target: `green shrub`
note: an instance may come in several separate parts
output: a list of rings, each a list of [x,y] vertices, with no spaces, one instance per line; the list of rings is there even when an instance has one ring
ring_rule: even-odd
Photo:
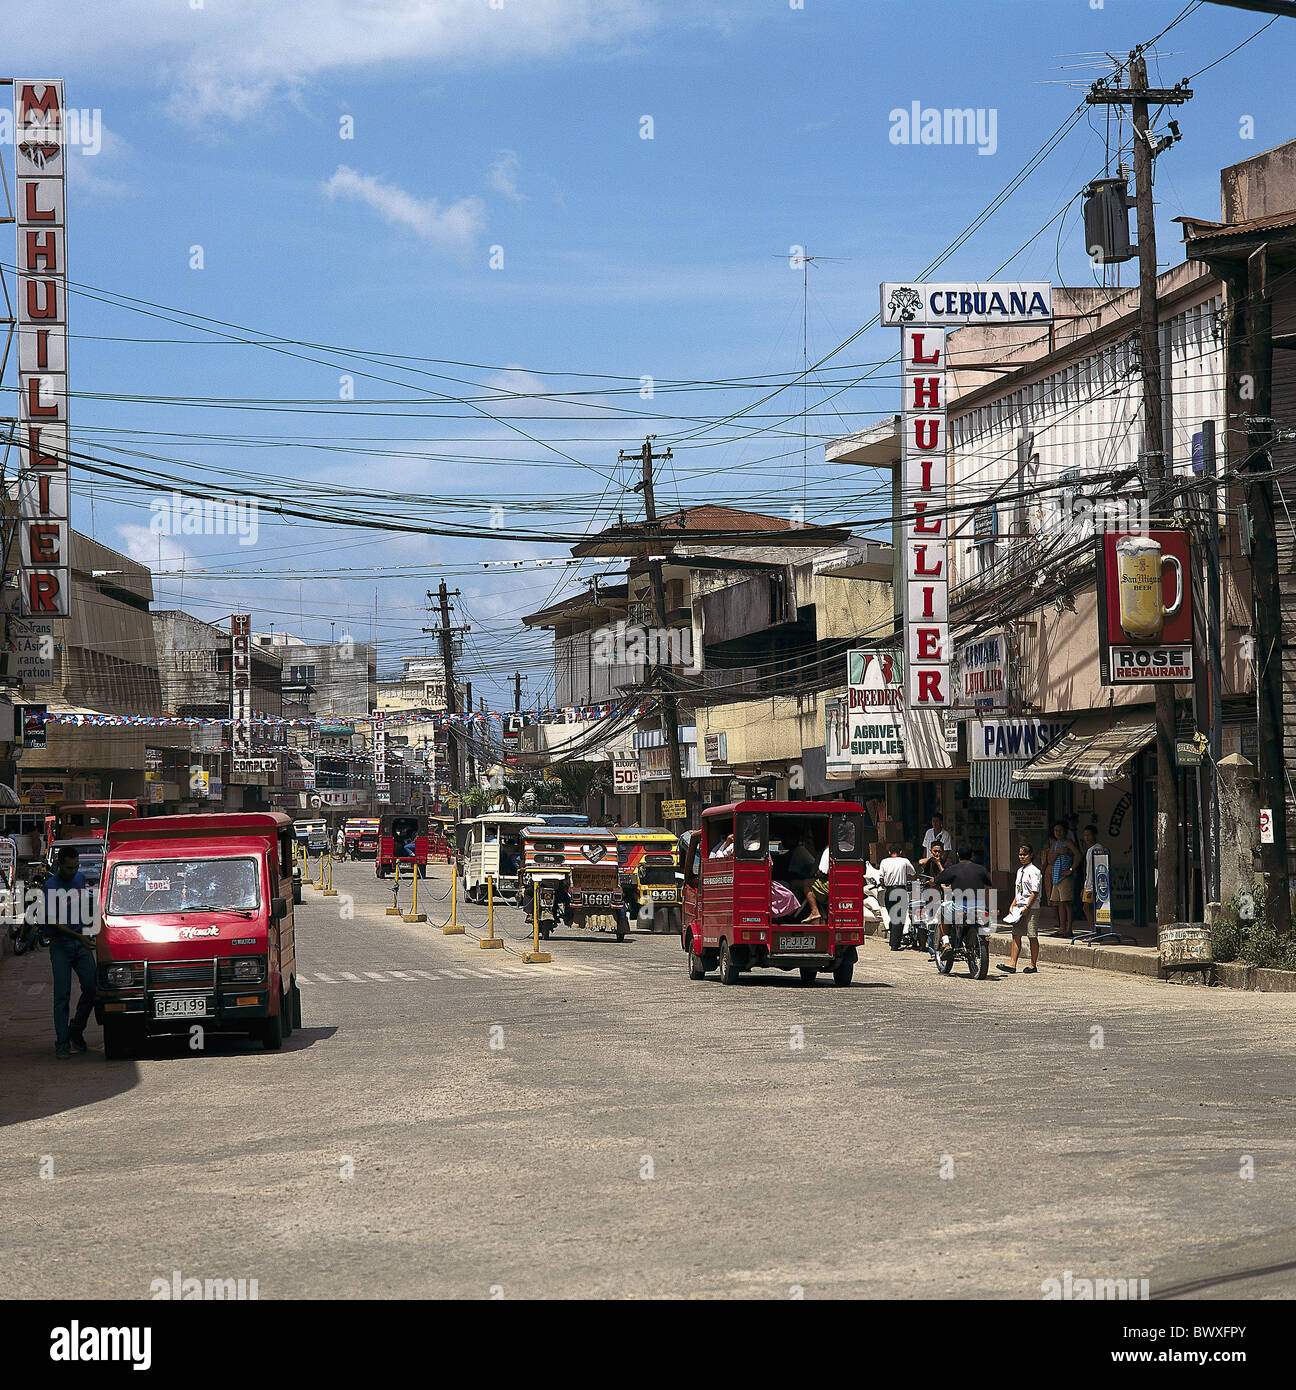
[[[1214,959],[1219,962],[1231,962],[1237,959],[1241,943],[1241,935],[1236,914],[1230,908],[1223,908],[1211,928],[1211,945]]]

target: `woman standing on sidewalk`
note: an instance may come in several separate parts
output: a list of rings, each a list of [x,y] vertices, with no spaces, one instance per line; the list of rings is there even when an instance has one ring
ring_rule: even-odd
[[[1044,867],[1046,881],[1049,885],[1048,903],[1056,908],[1058,915],[1058,930],[1052,934],[1065,940],[1072,938],[1072,918],[1075,880],[1074,866],[1079,857],[1079,850],[1063,823],[1059,821],[1053,825],[1053,838],[1046,852]]]

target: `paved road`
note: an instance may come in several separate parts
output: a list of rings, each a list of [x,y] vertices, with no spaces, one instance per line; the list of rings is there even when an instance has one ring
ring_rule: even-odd
[[[168,1043],[133,1062],[52,1059],[47,956],[0,961],[0,1154],[7,1222],[0,1295],[147,1297],[154,1278],[256,1278],[260,1297],[560,1297],[1037,1296],[1047,1277],[1148,1278],[1153,1297],[1296,1295],[1296,1008],[1291,997],[1171,986],[1088,970],[1044,970],[1037,977],[939,978],[925,960],[869,943],[849,991],[776,973],[748,976],[738,989],[688,981],[676,939],[643,935],[554,941],[554,966],[522,965],[520,940],[502,953],[382,914],[388,895],[365,864],[337,871],[338,901],[307,896],[298,931],[305,1026],[274,1055],[240,1039],[197,1056]],[[521,915],[505,909],[500,924],[521,936]],[[435,923],[448,904],[424,903]]]

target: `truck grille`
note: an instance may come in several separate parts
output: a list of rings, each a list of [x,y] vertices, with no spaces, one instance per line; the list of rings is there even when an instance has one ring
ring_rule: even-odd
[[[214,962],[209,960],[189,963],[155,965],[148,968],[148,984],[150,988],[165,988],[196,983],[214,983]]]

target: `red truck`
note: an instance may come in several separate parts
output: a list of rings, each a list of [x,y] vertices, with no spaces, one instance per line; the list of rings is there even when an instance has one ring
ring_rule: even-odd
[[[273,1051],[300,1023],[300,999],[295,970],[293,895],[293,823],[279,811],[130,818],[111,824],[103,868],[96,947],[98,986],[96,1014],[103,1027],[105,1054],[110,1059],[130,1055],[149,1035],[187,1032],[197,1024],[206,1029],[247,1033]]]
[[[849,986],[863,932],[863,807],[846,801],[777,801],[753,800],[705,809],[700,829],[685,836],[683,944],[690,978],[697,980],[716,967],[724,985],[737,984],[743,970],[764,967],[799,971],[803,981],[811,984],[820,972],[830,971],[836,985]],[[819,866],[826,850],[828,858],[821,917],[816,915],[814,898],[806,887],[820,876]],[[783,912],[774,911],[775,882]]]

